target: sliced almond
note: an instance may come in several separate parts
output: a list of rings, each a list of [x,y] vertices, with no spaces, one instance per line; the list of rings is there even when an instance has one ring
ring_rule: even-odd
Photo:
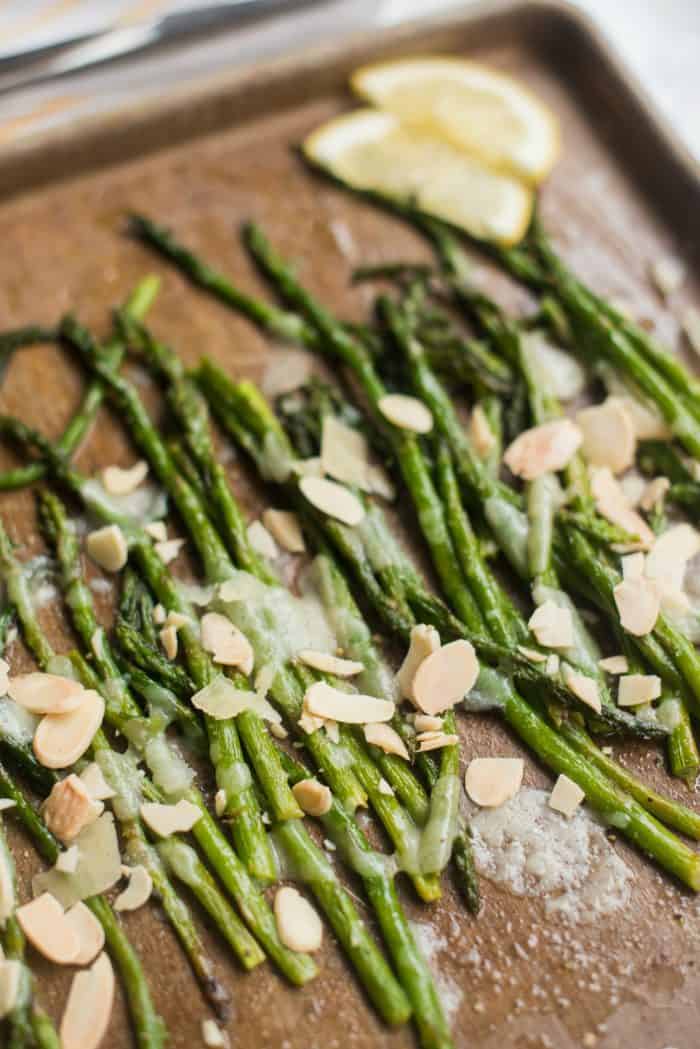
[[[14,1011],[19,999],[23,973],[23,964],[17,960],[0,958],[0,1022]]]
[[[165,622],[167,626],[173,626],[177,629],[187,626],[192,626],[193,624],[191,617],[176,611],[170,611],[167,615]]]
[[[172,661],[176,659],[178,651],[178,638],[177,629],[174,625],[170,624],[164,626],[159,633],[159,638],[164,651],[168,659]]]
[[[553,653],[547,657],[545,664],[545,673],[550,676],[554,676],[559,672],[560,664],[560,658],[557,654]]]
[[[227,1033],[221,1030],[214,1020],[208,1018],[202,1021],[202,1039],[207,1049],[229,1049],[230,1044]]]
[[[591,490],[598,512],[608,520],[617,525],[632,535],[638,537],[638,544],[641,549],[649,549],[654,541],[654,534],[643,519],[629,504],[620,485],[616,480],[608,467],[600,467],[591,470]]]
[[[323,477],[323,470],[320,457],[316,456],[303,460],[295,460],[293,467],[294,472],[300,477],[314,477],[319,478]]]
[[[416,714],[414,723],[417,732],[442,731],[443,727],[443,719],[439,717],[423,714]]]
[[[458,736],[454,734],[437,733],[435,734],[430,734],[430,738],[419,740],[418,752],[426,752],[441,748],[458,744],[459,740]]]
[[[621,624],[625,631],[635,636],[645,636],[652,631],[656,623],[660,610],[660,599],[658,589],[652,581],[643,577],[623,581],[615,586],[613,593]]]
[[[306,499],[317,509],[349,526],[356,526],[362,521],[365,515],[365,510],[362,504],[352,491],[337,483],[328,479],[309,476],[300,478],[299,488]]]
[[[326,719],[316,716],[304,711],[298,721],[298,725],[305,734],[310,735],[324,727],[327,724]]]
[[[38,672],[23,674],[9,679],[7,693],[15,703],[34,714],[64,714],[76,710],[83,702],[84,688],[79,682],[72,679],[53,674]]]
[[[134,911],[143,906],[149,899],[153,890],[153,884],[151,876],[146,868],[140,864],[128,870],[129,883],[126,889],[122,891],[116,899],[113,906],[116,911]]]
[[[16,903],[16,894],[14,878],[14,872],[9,853],[3,848],[0,852],[0,929],[15,910]],[[0,946],[0,961],[2,958],[2,951]]]
[[[216,792],[214,800],[215,812],[218,818],[220,818],[225,814],[228,801],[226,792],[222,787]]]
[[[7,798],[0,798],[0,813],[5,811],[16,807],[16,803],[13,799]]]
[[[154,606],[152,616],[154,624],[159,625],[166,623],[167,614],[163,605],[159,603]]]
[[[700,354],[700,310],[693,306],[690,306],[685,309],[682,320],[683,330],[686,336],[688,343],[695,353]]]
[[[547,600],[539,605],[528,621],[528,626],[536,638],[538,643],[544,647],[557,648],[567,648],[572,646],[574,642],[573,621],[571,611],[567,608],[561,607],[551,600]]]
[[[292,791],[299,805],[304,812],[314,817],[320,817],[324,815],[330,810],[332,803],[332,795],[329,787],[315,779],[310,778],[301,781],[293,786]]]
[[[627,657],[623,655],[618,655],[610,657],[604,658],[598,661],[599,667],[608,674],[615,675],[626,674],[629,668]]]
[[[660,476],[655,478],[646,485],[639,500],[639,506],[644,510],[648,512],[659,508],[670,488],[670,480],[666,477]]]
[[[313,684],[306,692],[304,698],[304,709],[310,714],[338,722],[360,724],[389,721],[395,712],[395,703],[358,693],[348,693],[336,689],[324,682],[320,681]]]
[[[621,566],[623,579],[628,580],[641,578],[645,573],[645,555],[641,552],[637,552],[621,557]]]
[[[634,423],[622,399],[613,397],[600,404],[588,407],[577,413],[576,422],[583,435],[581,450],[588,462],[595,466],[609,467],[613,474],[622,473],[633,464],[636,452],[636,432]]]
[[[384,499],[391,502],[395,500],[396,496],[396,489],[386,469],[381,464],[371,463],[368,468],[368,483],[370,492],[378,495]]]
[[[82,966],[90,964],[104,948],[105,942],[105,935],[102,925],[90,910],[83,902],[79,901],[65,913],[65,919],[74,930],[80,942],[80,950],[78,955],[74,960],[74,964]]]
[[[99,765],[95,762],[91,762],[83,770],[80,774],[80,778],[87,790],[91,798],[96,801],[104,801],[110,799],[115,796],[115,792],[107,782]]]
[[[262,519],[265,526],[278,544],[289,553],[304,553],[306,546],[298,516],[290,511],[269,508],[263,512]]]
[[[682,591],[687,563],[700,551],[700,532],[687,523],[680,523],[669,528],[657,537],[646,559],[645,568],[645,575],[667,588]]]
[[[330,674],[340,678],[351,678],[364,670],[364,663],[340,658],[327,653],[306,649],[298,653],[297,658],[304,664],[322,672]]]
[[[140,460],[131,467],[126,469],[115,466],[108,466],[102,470],[102,485],[109,494],[117,496],[127,495],[134,491],[146,479],[149,469],[146,461]]]
[[[684,265],[678,258],[671,256],[663,256],[653,261],[651,268],[651,275],[655,285],[663,297],[667,298],[679,290],[684,281],[686,271]]]
[[[74,874],[78,866],[80,855],[79,849],[77,845],[71,845],[69,848],[59,853],[54,866],[57,871],[68,874]]]
[[[93,799],[83,781],[76,774],[71,774],[54,785],[43,807],[43,817],[50,831],[60,840],[65,843],[73,841],[88,824],[94,822],[102,813],[104,806],[102,802]]]
[[[571,420],[565,418],[542,424],[523,432],[511,443],[504,455],[504,462],[513,474],[526,480],[533,480],[543,474],[562,470],[569,462],[580,446],[583,438],[581,431]]]
[[[462,700],[476,682],[479,672],[479,665],[473,647],[468,641],[460,639],[443,646],[434,652],[421,662],[416,672],[413,683],[414,702],[423,713],[434,715],[440,714]]]
[[[144,527],[144,531],[156,542],[165,542],[167,539],[167,527],[165,522],[159,520],[157,521],[149,522]]]
[[[481,404],[477,404],[471,413],[468,430],[472,445],[479,458],[484,459],[491,453],[496,444],[496,438]]]
[[[382,777],[379,781],[378,786],[379,793],[380,793],[386,796],[394,796],[394,791],[390,784]]]
[[[542,663],[547,661],[547,654],[522,645],[518,645],[517,648],[520,653],[526,658],[532,662],[537,663]]]
[[[577,671],[565,664],[563,668],[563,676],[566,686],[585,704],[599,714],[602,710],[599,686],[595,679]]]
[[[154,544],[154,549],[165,565],[169,564],[178,557],[182,549],[186,542],[185,538],[175,538],[163,541],[159,541]]]
[[[152,830],[161,837],[167,837],[173,834],[188,832],[201,817],[201,811],[197,806],[183,798],[175,804],[165,804],[149,802],[141,804],[140,813],[142,818]]]
[[[102,952],[90,969],[81,971],[74,976],[66,1006],[60,1026],[61,1049],[98,1049],[108,1029],[114,1000],[115,980],[113,969],[107,953]]]
[[[253,549],[266,558],[272,560],[279,556],[279,550],[273,537],[261,521],[252,521],[247,528],[247,533],[250,544]]]
[[[563,814],[568,818],[572,816],[585,797],[585,792],[573,781],[564,774],[560,774],[552,790],[548,803],[550,808]]]
[[[465,789],[470,798],[481,807],[495,808],[505,803],[517,794],[522,782],[524,770],[524,761],[518,758],[492,758],[476,758],[471,761],[465,773]]]
[[[408,760],[409,756],[406,746],[397,732],[390,726],[384,723],[370,723],[364,725],[364,735],[367,742],[378,747],[386,753],[393,754]]]
[[[322,946],[323,931],[320,917],[310,903],[294,887],[284,886],[276,891],[274,902],[274,913],[279,937],[283,944],[293,951],[311,953],[318,950]]]
[[[128,549],[125,537],[120,527],[116,524],[108,525],[89,533],[86,539],[86,548],[89,555],[101,568],[108,572],[115,573],[119,571],[126,565],[128,557]]]
[[[6,660],[0,658],[0,695],[4,695],[8,693],[9,683],[9,675],[10,667]]]
[[[323,420],[321,447],[321,461],[324,472],[338,482],[363,489],[368,489],[368,463],[369,451],[367,441],[363,434],[331,415],[326,415]]]
[[[661,696],[661,679],[655,675],[629,674],[620,678],[618,692],[618,705],[622,707],[631,707],[649,703]]]
[[[429,656],[440,648],[440,637],[438,631],[431,625],[419,624],[411,628],[409,649],[397,674],[397,681],[401,697],[414,701],[413,684],[416,672],[421,663]]]
[[[77,934],[71,924],[66,919],[63,909],[58,901],[49,893],[45,893],[30,902],[18,908],[15,913],[23,932],[31,944],[47,959],[58,964],[73,964],[80,951],[80,942]]]
[[[242,632],[224,615],[214,612],[209,612],[204,615],[201,621],[201,637],[203,648],[212,654],[213,661],[221,665],[237,667],[247,676],[253,672],[255,655],[251,644]]]
[[[43,717],[34,734],[33,749],[38,761],[47,768],[62,769],[71,766],[86,752],[102,722],[104,714],[104,700],[95,690],[83,690],[81,706],[68,713],[58,715],[48,714]]]
[[[419,399],[408,395],[398,394],[389,394],[380,398],[377,403],[378,409],[387,420],[399,428],[420,434],[428,434],[433,428],[433,418],[432,413],[426,404]]]

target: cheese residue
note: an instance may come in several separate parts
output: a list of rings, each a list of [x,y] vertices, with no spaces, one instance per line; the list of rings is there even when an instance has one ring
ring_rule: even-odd
[[[515,895],[544,897],[546,914],[558,914],[570,922],[588,922],[617,911],[626,905],[630,897],[632,872],[608,841],[604,829],[582,808],[568,820],[548,807],[548,791],[525,788],[504,805],[496,809],[478,811],[471,821],[475,862],[481,874]]]

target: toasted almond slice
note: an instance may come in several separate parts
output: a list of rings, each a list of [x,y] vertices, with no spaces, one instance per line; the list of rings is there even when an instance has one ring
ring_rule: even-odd
[[[671,256],[663,256],[654,260],[651,266],[651,276],[658,290],[665,299],[680,289],[684,281],[686,271],[684,265],[678,258]]]
[[[654,543],[654,534],[640,515],[630,507],[623,490],[607,466],[591,469],[591,490],[598,512],[605,518],[638,538],[640,549],[648,549]]]
[[[239,667],[246,676],[250,675],[253,671],[255,656],[252,646],[246,637],[225,615],[214,612],[208,612],[201,619],[201,637],[203,648],[212,654],[213,661],[221,665]]]
[[[182,613],[175,611],[170,611],[167,615],[165,622],[169,626],[174,626],[178,631],[181,627],[190,626],[193,624],[192,618]]]
[[[117,496],[130,494],[145,480],[149,470],[148,463],[141,459],[131,467],[126,469],[115,466],[108,466],[102,470],[102,485],[109,494]]]
[[[660,611],[660,598],[658,589],[654,582],[644,577],[630,580],[624,580],[615,587],[613,593],[621,624],[625,631],[635,636],[644,636],[652,632]]]
[[[419,666],[425,659],[440,648],[440,637],[438,631],[431,625],[419,624],[411,628],[409,649],[397,674],[397,680],[401,697],[414,701],[413,686],[415,676]]]
[[[0,853],[0,927],[2,927],[14,911],[16,904],[16,893],[14,879],[14,872],[9,853],[4,848]],[[0,945],[0,961],[3,956]]]
[[[304,812],[314,817],[324,816],[330,809],[332,804],[332,795],[330,789],[324,784],[313,778],[309,778],[300,781],[292,787],[292,791],[299,805]]]
[[[599,688],[595,679],[577,671],[565,664],[563,668],[563,676],[566,686],[585,704],[598,713],[602,710]]]
[[[550,676],[554,676],[559,672],[560,664],[560,658],[557,654],[553,653],[547,657],[545,664],[545,673]]]
[[[323,478],[323,468],[321,462],[320,455],[302,460],[295,460],[293,466],[294,473],[301,477],[310,477]]]
[[[477,455],[482,459],[486,458],[496,445],[496,438],[481,404],[477,404],[471,413],[468,430],[471,442]]]
[[[682,590],[687,564],[700,550],[700,532],[687,523],[680,523],[669,528],[657,537],[647,557],[645,567],[645,575],[672,590]]]
[[[324,727],[326,725],[326,721],[324,718],[313,715],[305,711],[302,714],[298,721],[298,725],[306,734],[310,735]]]
[[[332,415],[326,415],[323,420],[321,447],[321,461],[324,473],[339,482],[363,489],[368,489],[368,462],[369,452],[367,440],[361,432],[347,425]]]
[[[568,818],[572,816],[585,797],[585,793],[577,784],[564,774],[560,774],[552,790],[548,803],[550,808],[563,814]]]
[[[279,549],[273,537],[262,522],[257,520],[250,523],[247,528],[247,533],[250,544],[252,548],[266,558],[272,560],[279,556]]]
[[[90,969],[81,971],[74,976],[65,1010],[60,1027],[61,1049],[98,1049],[108,1029],[114,999],[115,983],[114,973],[108,955],[103,951]]]
[[[396,489],[387,471],[382,464],[370,463],[368,470],[367,478],[370,491],[388,501],[394,501],[396,497]]]
[[[69,848],[59,853],[55,863],[55,869],[67,874],[74,874],[77,869],[80,856],[80,852],[77,845],[71,845]]]
[[[304,709],[310,714],[337,722],[360,724],[389,721],[395,712],[395,703],[358,693],[348,693],[336,689],[324,682],[318,681],[308,688],[304,697]]]
[[[522,645],[518,645],[517,648],[520,653],[531,662],[540,663],[546,662],[547,658],[547,654]]]
[[[335,482],[327,479],[310,476],[300,478],[299,488],[306,499],[317,509],[349,526],[356,526],[362,521],[365,515],[364,507],[358,498],[350,490]]]
[[[279,937],[283,944],[291,950],[310,954],[321,947],[323,934],[321,919],[310,903],[294,887],[284,886],[276,891],[274,902],[274,913]]]
[[[216,792],[214,800],[215,812],[218,818],[220,818],[225,814],[228,801],[226,792],[222,787]]]
[[[660,476],[655,478],[646,485],[639,500],[639,506],[644,510],[649,512],[660,507],[663,503],[663,501],[670,488],[670,480],[664,476]]]
[[[38,672],[32,672],[11,678],[8,684],[7,693],[15,703],[34,714],[64,714],[76,710],[83,703],[84,689],[80,683],[72,679],[53,674]]]
[[[536,638],[538,643],[544,647],[561,648],[569,648],[574,644],[573,621],[571,611],[567,608],[561,607],[551,600],[545,600],[535,611],[530,618],[528,626]]]
[[[415,703],[423,713],[437,715],[452,707],[464,698],[476,682],[479,672],[479,665],[472,645],[468,641],[460,639],[443,646],[434,652],[421,662],[416,672],[413,683],[413,692]]]
[[[281,723],[270,722],[268,726],[271,735],[280,740],[288,737],[288,732]]]
[[[202,1021],[202,1039],[207,1049],[229,1049],[230,1044],[227,1033],[221,1030],[214,1020],[208,1018]]]
[[[66,912],[65,918],[74,930],[78,937],[80,945],[79,955],[74,960],[74,964],[82,966],[90,964],[104,948],[105,942],[105,934],[102,926],[87,906],[80,900]]]
[[[390,726],[384,723],[369,723],[364,725],[364,735],[367,742],[378,747],[386,753],[394,754],[408,760],[409,754],[403,741],[397,732]]]
[[[339,726],[337,722],[329,719],[325,719],[323,725],[326,733],[330,740],[336,744],[340,744],[340,735]]]
[[[186,542],[185,538],[175,538],[163,541],[159,541],[154,544],[154,549],[165,565],[169,564],[178,557],[182,549]]]
[[[154,606],[152,616],[154,624],[159,625],[164,624],[167,618],[167,614],[163,605],[159,603]]]
[[[201,811],[197,806],[183,798],[175,804],[165,804],[149,802],[141,804],[140,815],[150,828],[161,837],[167,837],[175,833],[183,833],[189,831],[201,817]]]
[[[18,908],[15,913],[23,932],[31,944],[47,959],[58,964],[72,964],[80,952],[80,942],[77,934],[71,924],[67,922],[63,909],[58,901],[49,893],[45,893],[30,902]]]
[[[535,427],[521,433],[510,445],[504,455],[504,462],[513,474],[526,480],[533,480],[543,474],[562,470],[569,462],[582,443],[582,432],[570,419],[562,418]]]
[[[177,628],[171,624],[163,626],[159,634],[159,638],[164,651],[168,659],[172,661],[176,659],[178,651],[178,639]]]
[[[453,734],[438,733],[428,739],[424,739],[419,742],[418,751],[425,752],[443,748],[442,747],[456,745],[459,741],[459,737]]]
[[[655,675],[629,674],[619,678],[618,705],[622,707],[636,706],[649,703],[661,696],[661,679]]]
[[[465,788],[470,798],[479,806],[491,808],[500,806],[516,795],[521,786],[524,770],[524,761],[518,758],[487,758],[474,758],[467,768],[465,775]]]
[[[634,461],[636,452],[636,433],[634,423],[622,399],[613,397],[600,404],[588,407],[577,413],[576,422],[583,435],[581,450],[587,461],[595,466],[608,467],[616,475],[628,469]]]
[[[305,649],[298,653],[297,658],[303,663],[322,672],[331,674],[341,678],[348,678],[356,675],[364,670],[364,663],[340,658],[327,653]]]
[[[144,527],[144,531],[156,542],[165,542],[167,539],[167,527],[164,521],[157,520],[152,522],[147,523]]]
[[[114,910],[119,911],[135,911],[144,905],[150,897],[153,889],[153,884],[151,876],[145,867],[140,864],[128,870],[129,883],[126,889],[121,892],[114,902]]]
[[[19,999],[23,973],[23,966],[20,961],[12,959],[4,959],[0,958],[0,1022],[14,1011]]]
[[[88,534],[86,541],[86,548],[89,555],[95,562],[107,572],[116,573],[124,567],[128,559],[128,549],[125,537],[120,527],[115,524],[102,527]]]
[[[278,544],[289,553],[302,553],[307,550],[298,516],[294,512],[270,508],[263,512],[262,519],[265,526]]]
[[[622,577],[626,580],[638,579],[645,575],[645,555],[640,551],[621,557]]]
[[[6,660],[0,658],[0,695],[4,695],[8,693],[9,683],[9,675],[10,667]]]
[[[64,843],[73,841],[87,825],[97,819],[104,809],[103,803],[92,798],[84,782],[76,775],[72,773],[54,785],[43,807],[43,814],[46,824],[51,832]]]
[[[607,673],[613,675],[626,674],[629,668],[627,657],[623,655],[618,655],[610,657],[604,658],[598,661],[599,667]]]
[[[428,434],[433,428],[433,417],[431,411],[423,401],[412,396],[401,394],[387,394],[378,400],[377,405],[380,412],[391,423],[401,429],[405,429],[420,434]]]
[[[443,719],[439,717],[422,714],[416,714],[414,723],[417,732],[442,731],[443,727]]]
[[[81,704],[77,709],[65,714],[58,715],[48,714],[43,717],[34,734],[33,747],[35,755],[41,764],[48,768],[63,769],[73,765],[87,750],[102,722],[104,714],[104,700],[95,690],[84,690]]]

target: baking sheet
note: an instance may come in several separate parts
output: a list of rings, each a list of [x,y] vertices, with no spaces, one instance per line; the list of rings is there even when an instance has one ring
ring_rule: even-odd
[[[292,148],[310,128],[352,104],[344,86],[348,69],[373,56],[438,50],[475,56],[524,79],[561,117],[563,156],[542,196],[543,218],[565,255],[591,285],[625,302],[674,346],[683,302],[697,301],[698,286],[690,279],[672,310],[663,307],[648,280],[648,265],[662,254],[677,254],[692,270],[700,232],[700,191],[681,149],[666,135],[586,25],[557,4],[505,5],[324,49],[210,85],[195,97],[165,99],[159,108],[126,114],[107,126],[86,126],[73,136],[7,152],[0,163],[0,328],[36,321],[49,322],[69,308],[100,332],[107,331],[110,310],[145,272],[163,272],[163,289],[150,318],[154,328],[192,364],[204,351],[234,374],[260,379],[272,350],[252,326],[194,289],[123,234],[125,213],[139,208],[161,219],[243,286],[264,292],[238,241],[239,223],[251,217],[260,221],[282,253],[298,258],[302,278],[335,312],[361,318],[370,292],[347,283],[352,264],[426,255],[425,246],[400,222],[309,174]],[[484,881],[484,910],[475,923],[446,882],[444,899],[432,909],[414,902],[408,885],[401,886],[409,915],[420,925],[452,1017],[457,1045],[494,1049],[575,1049],[587,1041],[603,1049],[692,1049],[700,1022],[698,910],[693,900],[619,841],[615,846],[636,874],[630,906],[601,924],[569,926],[545,915],[542,901],[513,897]],[[320,980],[300,991],[290,990],[268,965],[245,977],[228,960],[213,931],[206,934],[235,1000],[231,1043],[244,1049],[415,1045],[411,1029],[390,1033],[376,1020],[327,933]],[[175,1048],[200,1044],[205,1005],[166,924],[153,905],[123,919],[145,962],[157,1006],[167,1018]],[[15,357],[0,393],[1,408],[58,435],[77,403],[84,379],[76,365],[53,347],[38,347]],[[77,458],[81,470],[130,461],[134,454],[116,419],[106,410]],[[483,717],[462,722],[464,761],[477,754],[521,754],[521,746],[497,722]],[[30,492],[0,496],[0,512],[27,557],[41,551]],[[685,787],[667,780],[654,752],[628,744],[615,749],[650,781],[689,801]],[[43,1003],[58,1016],[71,976],[31,956]],[[252,512],[266,503],[264,492],[248,475],[242,459],[228,467],[244,505]],[[105,1045],[125,1049],[132,1040],[120,998]],[[61,614],[48,605],[44,613],[57,648],[67,649],[71,641]],[[35,860],[21,845],[21,875],[25,893]],[[525,784],[547,784],[549,778],[528,759]],[[156,413],[160,405],[138,368],[132,372]],[[517,308],[524,298],[500,282],[507,303]],[[101,598],[101,612],[108,620],[109,599]],[[3,449],[0,467],[14,461]]]

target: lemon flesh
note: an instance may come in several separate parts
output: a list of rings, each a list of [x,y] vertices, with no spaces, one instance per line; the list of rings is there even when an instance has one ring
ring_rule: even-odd
[[[310,135],[304,143],[304,151],[310,159],[355,189],[376,192],[390,199],[413,202],[418,209],[453,224],[475,237],[508,245],[520,241],[532,216],[533,193],[518,180],[494,171],[445,140],[404,124],[392,114],[372,109],[362,109],[331,121]]]
[[[353,90],[372,104],[396,115],[405,123],[448,140],[455,146],[481,158],[483,162],[533,183],[542,182],[553,166],[559,153],[559,133],[557,120],[551,112],[522,86],[507,76],[473,62],[455,58],[436,57],[432,58],[414,58],[365,66],[356,71],[350,79]]]

